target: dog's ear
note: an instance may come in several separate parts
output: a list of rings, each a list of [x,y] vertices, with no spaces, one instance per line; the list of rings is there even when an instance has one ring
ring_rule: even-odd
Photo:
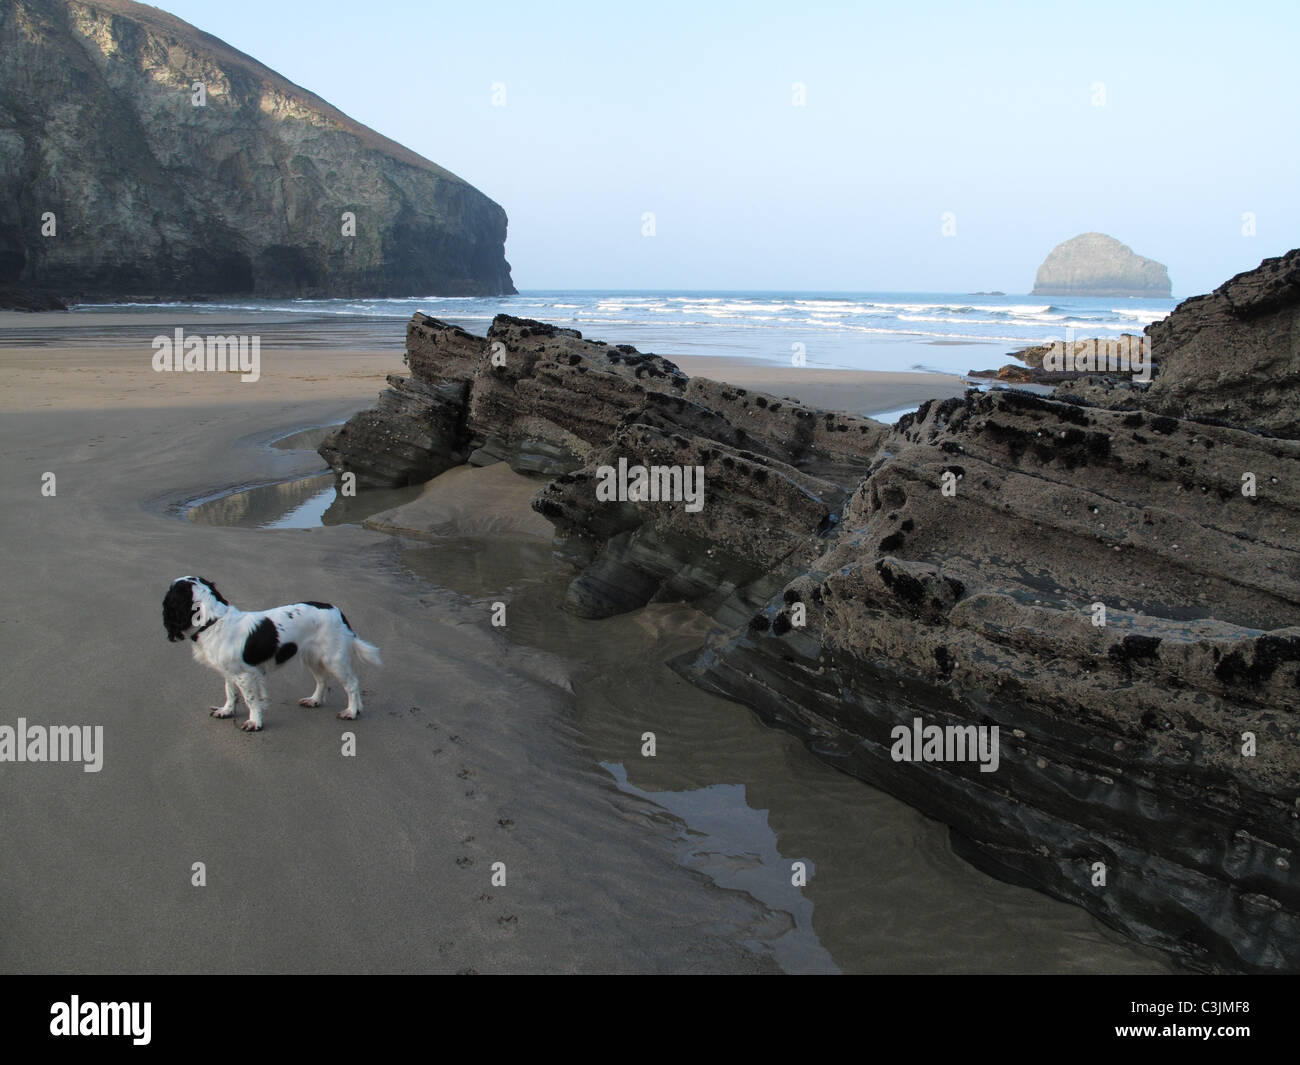
[[[172,584],[163,600],[162,609],[163,622],[170,642],[184,640],[186,630],[193,625],[193,583],[187,579],[180,579]]]

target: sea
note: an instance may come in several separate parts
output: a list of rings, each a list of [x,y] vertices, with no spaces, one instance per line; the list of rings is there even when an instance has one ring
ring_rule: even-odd
[[[203,320],[216,329],[223,317],[241,321],[251,314],[258,318],[265,348],[279,337],[292,343],[401,348],[405,339],[403,324],[416,310],[480,334],[498,313],[534,319],[581,331],[584,336],[663,355],[713,356],[818,368],[956,373],[1002,366],[1008,352],[1054,340],[1139,334],[1145,326],[1166,316],[1176,305],[1175,299],[1050,297],[994,293],[528,290],[512,296],[369,299],[216,300],[207,302],[80,304],[67,321],[73,327],[78,312],[157,312],[174,308],[179,321]],[[16,343],[19,330],[6,330],[6,343]]]

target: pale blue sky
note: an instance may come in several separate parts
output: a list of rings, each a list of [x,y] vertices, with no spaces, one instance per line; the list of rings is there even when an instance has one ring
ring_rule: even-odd
[[[268,2],[264,0],[164,0],[158,5],[251,55],[373,128],[457,173],[502,204],[511,219],[507,253],[518,288],[1029,291],[1038,263],[1056,243],[1084,231],[1103,230],[1169,267],[1176,297],[1195,294],[1300,243],[1300,3],[990,3],[657,2],[637,9],[605,2]],[[806,107],[791,106],[794,82],[806,84]],[[656,236],[642,237],[642,214],[655,212]],[[956,215],[956,236],[942,237],[943,212]],[[1257,236],[1242,236],[1244,212],[1254,213]],[[505,85],[505,107],[492,106],[493,83]],[[1104,83],[1104,105],[1092,103],[1098,82]]]

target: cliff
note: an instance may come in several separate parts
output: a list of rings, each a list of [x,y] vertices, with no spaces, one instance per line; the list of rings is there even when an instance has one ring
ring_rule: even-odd
[[[1206,970],[1283,971],[1300,967],[1300,735],[1295,716],[1300,678],[1300,441],[1251,430],[1269,412],[1268,392],[1243,386],[1263,364],[1285,378],[1300,369],[1294,345],[1277,347],[1300,316],[1300,252],[1230,281],[1226,298],[1188,301],[1162,327],[1167,396],[1200,380],[1196,352],[1230,340],[1236,360],[1218,368],[1235,423],[1141,407],[1146,393],[1132,388],[1119,409],[1072,395],[1001,391],[927,404],[892,427],[685,375],[669,361],[548,325],[499,316],[482,338],[417,314],[408,328],[409,375],[394,375],[378,409],[359,414],[320,448],[337,472],[354,472],[361,484],[407,484],[461,462],[503,462],[547,478],[532,505],[556,527],[581,563],[565,605],[582,616],[603,617],[664,599],[693,601],[719,623],[705,646],[674,663],[680,674],[801,736],[818,757],[899,797],[950,826],[955,850],[986,871],[1081,905],[1111,925]],[[703,505],[599,498],[602,471],[620,462],[703,469]],[[1000,756],[993,772],[968,759],[900,760],[894,736],[917,720],[944,729],[999,729]]]
[[[1086,233],[1061,243],[1052,250],[1037,271],[1032,295],[1063,295],[1107,297],[1148,296],[1168,298],[1171,294],[1171,283],[1164,265],[1136,254],[1127,246],[1109,236],[1099,233]]]
[[[94,297],[219,295],[318,296],[486,295],[514,292],[504,248],[507,220],[503,209],[458,177],[353,120],[240,51],[159,10],[124,0],[8,0],[0,12],[0,285]],[[205,85],[205,106],[193,106],[195,82]],[[345,211],[355,216],[355,233],[346,232]]]

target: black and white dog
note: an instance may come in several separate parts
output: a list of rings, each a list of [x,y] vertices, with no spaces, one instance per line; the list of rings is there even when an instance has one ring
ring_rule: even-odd
[[[266,669],[284,664],[299,653],[315,678],[316,690],[299,705],[315,707],[321,705],[329,675],[336,678],[348,695],[348,705],[337,717],[350,721],[362,711],[361,688],[352,668],[353,650],[365,662],[382,667],[379,649],[356,636],[339,607],[320,602],[301,602],[261,612],[244,612],[231,605],[206,578],[187,576],[173,581],[162,603],[163,622],[170,642],[191,638],[195,659],[221,673],[225,680],[225,704],[210,709],[213,717],[226,718],[233,715],[239,691],[250,713],[241,729],[254,732],[263,728],[263,713],[269,701],[265,680]]]

